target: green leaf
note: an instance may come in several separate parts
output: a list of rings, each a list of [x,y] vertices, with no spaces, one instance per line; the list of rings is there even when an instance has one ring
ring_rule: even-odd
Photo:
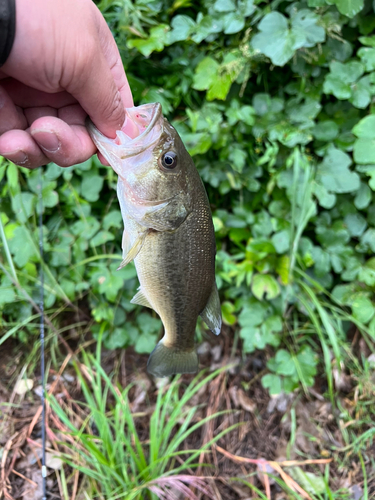
[[[326,489],[326,484],[323,476],[315,474],[311,472],[305,472],[302,468],[298,467],[287,468],[287,471],[296,482],[308,493],[313,496],[317,497],[325,493]]]
[[[137,353],[147,353],[147,354],[151,353],[153,349],[154,349],[157,342],[157,336],[153,334],[147,333],[142,333],[137,337],[134,348]]]
[[[184,15],[177,15],[172,19],[171,24],[172,30],[167,33],[166,38],[166,44],[170,45],[176,42],[187,39],[192,32],[194,31],[196,24],[192,18],[188,16]]]
[[[268,309],[266,304],[262,303],[252,297],[251,299],[246,302],[239,316],[239,324],[243,327],[252,327],[260,325],[264,320],[266,318]]]
[[[325,41],[325,31],[323,27],[317,24],[319,20],[319,16],[310,10],[308,9],[300,9],[296,13],[292,18],[292,32],[297,35],[297,38],[301,38],[305,37],[305,41],[303,46],[309,48],[314,47],[317,43],[321,43]]]
[[[375,138],[371,139],[365,138],[360,138],[355,141],[353,150],[355,162],[362,164],[371,164],[375,163]]]
[[[359,321],[365,324],[367,324],[374,315],[375,313],[374,305],[372,303],[370,299],[361,293],[356,293],[350,303],[352,310],[353,316]]]
[[[113,234],[107,231],[99,231],[90,241],[90,245],[91,247],[95,247],[103,244],[114,239],[115,238]]]
[[[361,214],[357,213],[352,213],[354,214],[349,214],[345,216],[344,220],[347,228],[349,232],[352,237],[357,237],[361,236],[364,232],[367,226],[367,222],[366,220]]]
[[[336,203],[336,195],[333,194],[328,191],[325,186],[322,185],[318,183],[314,183],[313,187],[313,191],[319,201],[319,205],[325,208],[329,209],[333,207]]]
[[[224,33],[227,34],[232,34],[237,33],[243,29],[245,25],[245,20],[244,16],[240,13],[234,12],[230,12],[232,13],[227,14],[224,20]]]
[[[374,71],[375,69],[375,48],[371,48],[363,47],[358,50],[357,54],[360,58],[365,67],[365,68],[367,72]]]
[[[275,233],[272,237],[271,240],[277,252],[277,253],[282,254],[288,251],[290,246],[290,231],[287,229]]]
[[[364,6],[364,0],[331,0],[331,2],[335,4],[337,7],[340,13],[352,18],[362,10]]]
[[[287,18],[278,12],[272,12],[265,15],[258,26],[259,33],[254,36],[251,42],[253,48],[269,57],[274,65],[283,66],[291,59],[298,48],[302,47],[305,41],[305,37],[298,30],[297,34],[292,32],[289,28]]]
[[[372,91],[371,84],[369,76],[364,76],[366,77],[361,78],[357,83],[352,86],[352,94],[349,100],[354,106],[358,108],[363,109],[367,107],[371,101],[371,95]]]
[[[36,261],[38,256],[36,244],[32,241],[31,236],[28,230],[23,226],[19,226],[14,230],[12,238],[8,242],[10,250],[14,256],[14,261],[18,267],[22,268],[31,260]]]
[[[219,73],[216,78],[212,83],[207,93],[207,100],[210,101],[216,99],[225,100],[226,97],[230,89],[232,82],[231,76],[228,74],[221,74]]]
[[[33,194],[28,192],[22,192],[15,194],[12,198],[12,208],[14,213],[19,221],[25,223],[32,214],[37,201],[37,197]]]
[[[369,115],[360,120],[353,128],[353,134],[357,136],[358,138],[371,139],[375,139],[375,114],[373,115]]]
[[[251,289],[254,296],[260,300],[266,299],[267,300],[272,300],[280,294],[280,288],[278,283],[274,277],[270,275],[266,274],[255,274],[253,278],[252,283]]]
[[[279,349],[275,357],[276,358],[271,359],[267,364],[268,368],[275,372],[279,375],[290,376],[294,375],[296,373],[295,366],[293,362],[292,358],[289,352],[284,349]]]
[[[210,57],[206,57],[197,65],[194,76],[193,83],[193,88],[200,90],[205,90],[209,89],[211,85],[215,82],[215,79],[218,73],[219,65],[215,60]]]
[[[98,200],[101,191],[103,186],[103,181],[104,181],[103,177],[96,174],[92,171],[88,171],[83,177],[81,187],[81,191],[82,197],[86,199],[87,201],[94,202]]]
[[[232,313],[235,311],[235,307],[233,303],[226,301],[221,304],[221,308],[223,320],[224,323],[231,326],[235,324],[237,319],[235,315]]]
[[[269,392],[271,396],[280,394],[282,391],[282,386],[281,377],[277,375],[273,374],[267,374],[262,377],[261,381],[264,388],[269,389]]]
[[[216,0],[213,6],[214,10],[218,12],[231,12],[236,10],[236,5],[233,0]]]
[[[338,149],[332,146],[327,151],[323,161],[318,167],[317,172],[317,180],[322,183],[327,190],[336,193],[346,193],[356,191],[360,185],[360,178],[357,173],[350,171],[349,167],[352,163],[349,155]]]
[[[353,93],[352,88],[356,89],[351,85],[355,82],[363,75],[364,69],[363,65],[359,61],[354,61],[347,63],[343,63],[336,61],[332,61],[330,64],[330,72],[326,75],[323,87],[324,94],[332,94],[338,99],[348,99],[352,97]],[[361,92],[365,92],[361,85],[359,91],[359,95],[354,98],[359,101],[362,96]]]
[[[330,142],[337,137],[339,131],[339,127],[334,121],[330,120],[325,120],[327,121],[322,121],[317,124],[313,130],[313,134],[316,139],[322,141],[326,142]]]
[[[362,282],[371,287],[375,286],[375,257],[374,257],[370,259],[361,267],[361,268],[358,275],[358,279],[361,283]]]
[[[357,209],[362,209],[367,208],[367,207],[370,203],[372,199],[372,194],[370,189],[368,185],[362,182],[354,200],[354,203]]]
[[[108,231],[111,227],[118,228],[122,228],[123,224],[121,213],[119,210],[113,210],[103,217],[103,228]]]
[[[150,36],[146,39],[132,39],[128,40],[127,45],[130,48],[136,48],[140,52],[147,58],[153,51],[162,51],[167,41],[167,33],[169,30],[169,25],[161,24],[150,29]]]
[[[10,304],[15,302],[16,298],[16,294],[13,286],[11,281],[5,276],[2,277],[0,288],[0,306],[4,304]]]

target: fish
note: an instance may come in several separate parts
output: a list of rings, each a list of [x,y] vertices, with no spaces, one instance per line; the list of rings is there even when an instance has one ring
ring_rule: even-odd
[[[220,335],[222,323],[220,301],[215,278],[215,261],[216,247],[214,229],[209,202],[204,186],[192,159],[174,127],[163,117],[161,103],[152,103],[125,109],[126,118],[122,129],[117,131],[115,139],[105,137],[89,119],[87,129],[94,143],[118,176],[117,193],[124,225],[122,240],[123,259],[119,270],[134,260],[140,286],[131,303],[151,308],[159,315],[164,327],[164,335],[151,353],[147,365],[148,372],[156,377],[165,377],[180,373],[194,373],[198,371],[199,362],[194,339],[198,315],[215,335]]]

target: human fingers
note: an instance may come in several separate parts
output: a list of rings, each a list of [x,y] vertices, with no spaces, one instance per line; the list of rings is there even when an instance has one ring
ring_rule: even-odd
[[[33,88],[11,77],[0,80],[1,86],[15,105],[23,108],[48,106],[56,108],[61,108],[70,105],[75,104],[77,101],[72,95],[65,91],[58,92],[54,93],[46,92]]]
[[[42,117],[48,116],[52,116],[57,117],[58,115],[58,110],[54,108],[47,106],[44,106],[40,107],[36,107],[28,108],[24,109],[24,114],[26,118],[29,127],[34,121]]]
[[[0,134],[12,129],[22,129],[26,128],[27,124],[26,118],[19,107],[15,106],[12,100],[4,88],[0,85]]]
[[[22,130],[9,130],[0,136],[0,154],[16,164],[22,166],[32,169],[40,166],[49,162],[48,159],[33,139],[28,131]]]
[[[96,149],[84,125],[85,124],[69,124],[61,118],[47,117],[38,118],[31,126],[30,131],[32,137],[49,160],[63,167],[71,166],[85,161],[95,153]]]
[[[104,57],[109,67],[116,85],[120,93],[124,108],[133,107],[134,105],[132,94],[117,45],[107,24],[104,18],[97,9],[98,34]]]

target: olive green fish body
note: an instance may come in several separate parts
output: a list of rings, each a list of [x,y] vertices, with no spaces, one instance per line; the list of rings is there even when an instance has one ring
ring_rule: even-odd
[[[151,354],[148,363],[148,371],[157,376],[196,372],[198,368],[198,359],[194,346],[194,336],[197,318],[200,314],[209,328],[217,335],[221,331],[221,310],[215,280],[215,239],[210,208],[204,187],[192,160],[174,128],[162,117],[160,105],[154,104],[126,110],[141,133],[132,140],[118,133],[121,145],[114,145],[112,140],[105,138],[89,123],[89,131],[98,148],[119,175],[118,194],[124,225],[122,246],[124,259],[120,268],[134,259],[140,285],[139,289],[132,302],[154,309],[162,320],[165,330],[164,336]]]

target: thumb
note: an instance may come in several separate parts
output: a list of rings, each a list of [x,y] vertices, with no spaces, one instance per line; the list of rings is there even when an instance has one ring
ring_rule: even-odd
[[[124,105],[121,94],[115,82],[114,77],[108,64],[104,56],[101,52],[96,52],[93,58],[88,57],[82,68],[79,76],[71,79],[71,85],[66,86],[66,90],[72,94],[87,113],[98,129],[105,135],[114,138],[117,130],[121,129],[125,119]]]

